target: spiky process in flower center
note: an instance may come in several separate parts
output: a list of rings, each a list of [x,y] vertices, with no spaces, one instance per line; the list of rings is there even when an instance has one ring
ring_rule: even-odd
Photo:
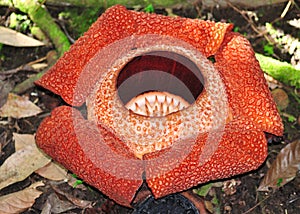
[[[141,94],[131,99],[125,106],[128,109],[134,112],[134,113],[146,116],[153,117],[159,117],[167,115],[181,110],[188,107],[190,104],[185,100],[181,97],[167,92],[163,92],[154,91]]]

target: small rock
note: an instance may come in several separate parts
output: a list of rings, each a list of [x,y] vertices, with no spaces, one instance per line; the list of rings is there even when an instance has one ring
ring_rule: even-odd
[[[0,80],[0,108],[6,103],[8,96],[9,93],[12,89],[14,85],[13,83],[8,81],[4,81]]]
[[[281,110],[283,110],[287,108],[289,103],[289,99],[287,93],[282,89],[278,88],[276,89],[275,89],[271,92],[275,102],[276,102],[277,107]]]

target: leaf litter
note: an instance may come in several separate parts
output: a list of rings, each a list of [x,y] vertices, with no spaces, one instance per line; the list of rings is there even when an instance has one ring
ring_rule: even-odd
[[[34,172],[38,169],[48,164],[51,160],[43,153],[36,147],[34,136],[29,134],[20,134],[14,133],[13,136],[15,143],[16,152],[6,159],[4,163],[0,167],[0,190],[10,185],[25,179]]]
[[[4,27],[0,26],[0,43],[12,46],[19,47],[36,47],[45,45],[44,43],[32,38],[28,36],[11,29]]]
[[[300,140],[297,140],[285,146],[280,152],[277,156],[275,161],[274,161],[261,182],[259,186],[258,191],[269,191],[270,188],[275,190],[281,187],[287,183],[294,179],[300,169]]]
[[[35,173],[39,174],[41,176],[50,180],[57,181],[64,180],[68,180],[67,171],[66,169],[56,163],[52,162],[49,163],[41,168],[36,170]]]
[[[31,207],[35,202],[35,199],[39,197],[42,193],[42,192],[37,189],[37,187],[44,186],[44,182],[40,181],[32,184],[28,187],[23,190],[9,194],[0,197],[0,213],[3,214],[11,214],[20,213]]]
[[[24,96],[20,96],[9,92],[8,97],[6,102],[0,109],[0,117],[4,117],[23,118],[33,116],[34,116],[42,112],[42,110],[28,99],[28,98]]]

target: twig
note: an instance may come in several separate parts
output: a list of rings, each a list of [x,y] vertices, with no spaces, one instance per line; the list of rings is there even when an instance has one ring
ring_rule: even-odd
[[[270,23],[278,22],[276,21],[278,21],[284,18],[289,10],[291,6],[291,5],[295,5],[295,4],[294,0],[289,0],[285,8],[281,14],[280,17],[279,17]]]
[[[256,207],[260,206],[263,202],[270,198],[270,196],[269,196],[265,198],[259,202],[254,206],[245,212],[241,214],[247,214],[253,211]]]
[[[46,57],[41,57],[43,58],[40,58],[36,60],[30,62],[13,69],[2,71],[0,71],[0,76],[3,75],[9,75],[13,74],[18,73],[18,72],[23,70],[34,71],[34,68],[33,70],[32,65],[36,64],[37,63],[41,62],[47,59]]]
[[[263,33],[258,29],[257,28],[253,22],[252,19],[248,18],[245,14],[245,12],[234,6],[230,1],[226,0],[226,3],[234,10],[242,15],[245,20],[249,23],[251,27],[256,33],[260,35],[261,34]]]
[[[227,4],[234,10],[241,14],[245,20],[249,23],[251,27],[257,34],[256,38],[257,37],[259,37],[263,36],[270,44],[274,44],[274,40],[269,36],[269,32],[267,30],[263,30],[263,31],[258,28],[255,24],[252,19],[245,15],[245,12],[239,9],[231,3],[229,2],[231,1],[226,0]],[[281,16],[277,18],[273,21],[270,23],[273,23],[280,20],[284,18],[292,5],[295,5],[297,8],[297,6],[294,1],[295,0],[289,0],[285,8],[281,14]],[[279,58],[278,56],[277,58]]]
[[[289,1],[285,8],[280,17],[283,18],[284,18],[288,11],[291,5],[294,1],[293,0],[289,0]]]
[[[41,78],[44,73],[46,73],[49,68],[54,64],[57,59],[57,56],[55,51],[51,51],[49,52],[48,52],[46,57],[48,64],[48,68],[47,68],[40,72],[34,75],[22,82],[16,85],[13,90],[14,93],[21,94],[25,92],[27,90],[32,87],[34,87],[34,82],[40,78]]]
[[[40,78],[46,73],[48,69],[45,69],[45,70],[31,77],[20,83],[16,85],[12,91],[13,92],[17,94],[21,94],[28,90],[30,88],[34,87],[34,82],[38,80]]]

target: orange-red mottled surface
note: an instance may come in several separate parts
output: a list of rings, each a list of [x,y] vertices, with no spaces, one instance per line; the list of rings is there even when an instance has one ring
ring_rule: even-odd
[[[84,119],[77,109],[65,106],[56,108],[41,124],[37,132],[36,139],[38,146],[57,161],[86,181],[120,204],[129,206],[143,181],[143,173],[145,173],[147,183],[155,197],[159,197],[190,188],[201,183],[216,179],[224,178],[256,169],[264,160],[267,154],[267,143],[264,136],[264,131],[277,135],[282,135],[283,127],[281,120],[271,96],[261,70],[249,42],[239,34],[229,32],[232,28],[231,24],[220,23],[182,18],[173,18],[160,15],[129,11],[124,7],[119,5],[108,9],[53,67],[36,83],[48,89],[62,97],[69,105],[78,106],[83,105],[96,83],[104,74],[103,70],[82,73],[85,67],[98,51],[110,44],[123,38],[133,35],[155,34],[171,36],[189,43],[205,56],[216,56],[214,66],[221,76],[225,84],[228,103],[232,116],[227,120],[224,132],[216,130],[212,133],[195,133],[193,137],[175,142],[172,147],[155,153],[145,155],[142,160],[135,157],[130,151],[118,134],[103,126],[101,121],[94,122]],[[210,134],[221,137],[220,143],[215,145],[213,141],[208,141]],[[207,157],[203,155],[207,149],[212,151],[212,155]],[[131,160],[131,164],[127,164],[125,160]]]
[[[123,6],[117,5],[107,10],[90,28],[82,37],[78,39],[68,52],[67,51],[61,59],[39,80],[35,83],[59,95],[70,105],[79,106],[85,102],[87,96],[97,81],[101,71],[96,74],[85,74],[84,82],[77,82],[80,76],[83,68],[98,51],[109,44],[131,35],[156,34],[172,36],[190,43],[196,47],[206,56],[212,55],[216,52],[223,40],[225,33],[232,28],[232,24],[210,22],[201,20],[194,20],[183,18],[175,18],[152,14],[148,14],[140,12],[129,11]]]
[[[125,158],[135,160],[136,158],[128,153],[125,149],[107,148],[116,144],[119,146],[123,144],[114,135],[103,128],[98,129],[96,125],[84,119],[78,110],[67,106],[62,106],[53,110],[51,116],[47,118],[42,122],[37,131],[36,141],[38,146],[57,161],[70,170],[89,184],[99,189],[105,194],[124,206],[129,206],[136,192],[143,182],[142,177],[143,167],[141,162],[133,162],[129,168],[121,159],[111,162],[109,161],[115,158],[116,154],[110,152],[110,149]],[[125,176],[140,178],[135,180],[117,177],[111,170],[117,170]],[[106,162],[108,171],[102,166],[100,162]]]
[[[283,134],[283,126],[275,104],[272,97],[258,62],[255,57],[254,52],[248,40],[247,40],[239,34],[235,33],[228,33],[223,42],[223,43],[215,56],[216,61],[215,66],[219,71],[224,81],[227,91],[230,106],[233,112],[234,118],[247,118],[255,123],[256,127],[260,128],[260,130],[274,134],[279,136]]]
[[[146,155],[146,160],[150,160],[146,166],[146,176],[148,185],[155,197],[160,197],[168,194],[185,190],[200,183],[208,182],[217,178],[224,178],[243,173],[243,172],[256,169],[265,159],[267,155],[266,141],[264,133],[256,128],[253,123],[243,119],[241,120],[234,120],[230,123],[226,125],[224,132],[220,133],[216,131],[211,135],[220,135],[222,138],[213,155],[207,160],[200,161],[200,157],[203,152],[204,145],[207,143],[208,134],[202,134],[198,136],[195,142],[176,142],[180,145],[173,145],[177,151],[171,153],[176,155],[168,156],[163,162],[156,157],[160,155],[159,153]],[[192,148],[190,153],[186,157],[180,164],[173,168],[174,164],[173,164],[183,153],[186,144],[191,144]],[[160,176],[154,177],[159,173]],[[212,145],[207,146],[212,147]]]

